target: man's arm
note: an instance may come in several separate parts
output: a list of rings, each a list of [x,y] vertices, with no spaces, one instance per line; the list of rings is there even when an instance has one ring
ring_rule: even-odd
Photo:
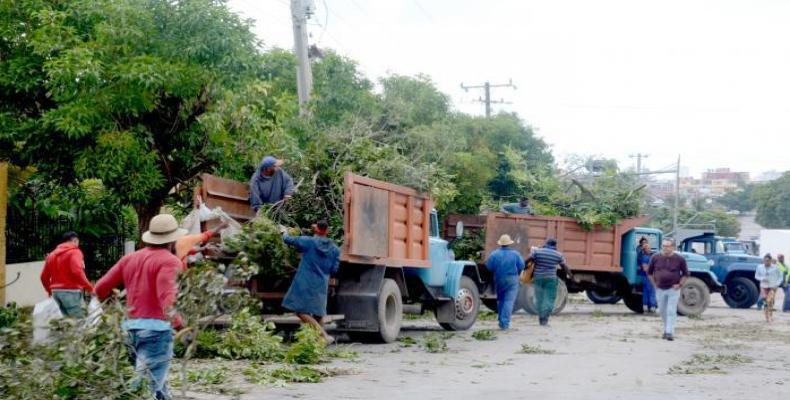
[[[559,265],[564,272],[567,278],[568,276],[569,280],[572,276],[572,272],[568,265],[567,264],[565,258],[563,257],[564,258],[560,261]]]
[[[256,170],[249,182],[250,198],[250,205],[252,209],[256,211],[260,208],[263,203],[258,192],[255,184],[256,180],[256,174],[260,173]]]
[[[289,198],[294,194],[295,190],[295,189],[292,177],[286,172],[283,169],[282,173],[283,177],[284,191],[284,198]]]
[[[524,270],[525,266],[525,262],[523,258],[519,254],[517,257],[517,268],[519,272],[519,273]]]
[[[108,297],[109,297],[113,289],[119,286],[123,281],[123,268],[129,257],[125,256],[114,265],[96,284],[94,288],[94,292],[100,301],[102,301]]]
[[[648,266],[647,273],[648,279],[654,288],[657,288],[656,282],[654,277],[656,256],[652,256],[649,261]]]
[[[680,267],[682,275],[679,283],[677,288],[679,289],[681,287],[685,284],[690,275],[690,273],[687,267],[687,264],[684,258],[681,257],[681,262]]]
[[[178,328],[182,325],[180,319],[174,309],[178,291],[178,287],[176,278],[180,269],[180,263],[172,263],[163,267],[158,274],[156,280],[156,286],[157,296],[165,314],[169,317],[173,324],[173,328]]]
[[[71,256],[69,264],[70,272],[76,277],[81,288],[90,293],[93,292],[93,286],[87,278],[85,272],[84,257],[82,252],[78,250],[77,253]]]
[[[42,284],[46,292],[51,296],[51,264],[49,261],[49,256],[45,260],[44,266],[41,273],[40,278]]]
[[[300,253],[304,253],[309,246],[310,240],[308,237],[300,236],[290,236],[286,234],[283,236],[283,240],[286,244],[296,248]]]

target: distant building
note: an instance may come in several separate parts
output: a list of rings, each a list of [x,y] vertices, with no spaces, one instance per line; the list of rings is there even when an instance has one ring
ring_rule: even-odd
[[[703,173],[700,179],[689,176],[681,177],[679,183],[680,194],[682,198],[691,199],[712,198],[719,197],[732,190],[735,190],[749,182],[750,177],[748,172],[736,172],[732,171],[728,168],[719,168],[715,169],[710,169]],[[657,181],[649,184],[648,188],[655,197],[661,198],[665,198],[674,194],[675,188],[675,181]]]

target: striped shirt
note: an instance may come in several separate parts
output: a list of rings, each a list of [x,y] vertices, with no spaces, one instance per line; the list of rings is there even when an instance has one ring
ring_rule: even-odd
[[[553,248],[549,247],[543,247],[534,250],[530,256],[530,258],[535,262],[534,274],[534,278],[557,278],[556,268],[560,264],[564,264],[565,262],[564,256],[560,252]]]

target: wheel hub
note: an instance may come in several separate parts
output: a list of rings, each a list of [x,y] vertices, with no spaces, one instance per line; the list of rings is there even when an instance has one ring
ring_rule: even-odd
[[[462,320],[466,318],[473,313],[475,304],[474,303],[474,298],[470,290],[465,288],[461,288],[458,292],[455,301],[455,313],[457,319]]]

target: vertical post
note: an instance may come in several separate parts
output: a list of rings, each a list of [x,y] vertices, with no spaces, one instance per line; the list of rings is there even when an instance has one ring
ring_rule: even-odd
[[[4,306],[6,302],[6,293],[5,289],[6,279],[6,225],[7,211],[8,189],[8,162],[2,161],[0,164],[0,306]]]
[[[639,153],[637,155],[637,174],[640,174],[641,172],[641,163],[642,155],[643,154]]]
[[[679,154],[676,169],[676,173],[675,194],[673,216],[673,240],[676,247],[678,244],[677,238],[678,236],[678,224],[677,226],[679,207],[679,202],[680,180],[680,156]]]
[[[291,0],[291,9],[294,39],[294,52],[297,58],[297,89],[301,115],[305,116],[309,114],[308,106],[312,84],[312,75],[308,52],[307,28],[306,23],[307,18],[305,6],[303,0]]]
[[[485,100],[484,98],[485,103],[485,107],[486,117],[489,118],[491,117],[491,107],[490,88],[490,84],[487,80],[484,85],[484,90]]]

